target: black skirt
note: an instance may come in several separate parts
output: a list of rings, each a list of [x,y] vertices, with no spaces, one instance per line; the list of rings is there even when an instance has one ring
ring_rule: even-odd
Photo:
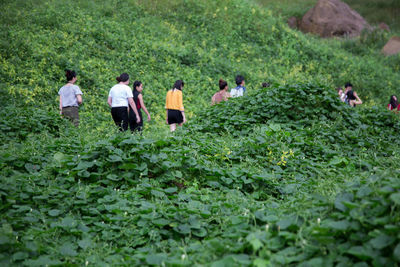
[[[168,115],[168,124],[170,124],[179,123],[177,124],[183,123],[183,119],[182,112],[179,110],[168,109],[167,111]]]

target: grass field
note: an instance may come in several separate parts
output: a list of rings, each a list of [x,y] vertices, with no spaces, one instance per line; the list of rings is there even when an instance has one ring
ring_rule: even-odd
[[[377,25],[382,22],[386,23],[395,32],[400,32],[400,2],[396,0],[344,0],[348,5],[359,13],[372,25]],[[315,0],[284,0],[280,1],[270,0],[257,0],[261,5],[270,8],[286,18],[292,16],[301,17],[318,2]]]

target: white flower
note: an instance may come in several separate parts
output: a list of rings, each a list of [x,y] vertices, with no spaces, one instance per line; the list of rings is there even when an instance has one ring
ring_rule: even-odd
[[[269,224],[266,224],[265,227],[265,228],[268,233],[269,228]]]
[[[89,262],[87,261],[85,261],[85,266],[88,266]]]
[[[318,226],[320,224],[321,220],[319,217],[317,220]]]
[[[182,260],[185,260],[186,256],[185,254],[182,254],[181,257]]]

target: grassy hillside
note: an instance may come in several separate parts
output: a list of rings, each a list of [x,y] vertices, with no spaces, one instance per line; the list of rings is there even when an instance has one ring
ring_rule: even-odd
[[[375,26],[382,22],[386,23],[394,32],[398,32],[400,29],[400,20],[398,19],[400,15],[400,2],[395,0],[344,0],[348,5],[359,13],[371,24]],[[271,0],[257,0],[257,2],[276,11],[287,18],[291,16],[301,17],[311,8],[317,3],[317,0],[285,0],[281,1]]]
[[[371,54],[354,53],[340,43],[321,40],[291,30],[274,12],[247,1],[196,1],[192,0],[154,1],[33,1],[3,1],[1,5],[0,68],[0,89],[4,97],[0,99],[0,137],[2,141],[0,152],[0,262],[2,266],[84,266],[279,266],[347,266],[360,265],[393,266],[400,263],[399,210],[399,115],[384,109],[389,96],[400,89],[399,57],[381,58],[367,43],[363,48]],[[108,91],[122,71],[144,82],[144,99],[153,119],[146,127],[142,136],[118,132],[113,124],[106,101]],[[81,124],[77,129],[58,116],[57,91],[64,83],[63,71],[67,67],[78,72],[78,84],[84,93],[84,105],[80,108]],[[185,80],[184,103],[190,122],[174,134],[168,133],[164,120],[164,99],[166,91],[177,78]],[[231,88],[235,74],[245,75],[248,96],[210,107],[210,100],[220,78],[227,79]],[[355,109],[338,101],[334,87],[351,80],[365,104]],[[260,89],[262,81],[272,82],[271,88]]]

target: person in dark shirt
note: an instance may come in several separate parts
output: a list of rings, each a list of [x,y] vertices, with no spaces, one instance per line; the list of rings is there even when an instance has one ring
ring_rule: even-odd
[[[138,114],[140,118],[140,122],[137,122],[136,114],[135,113],[131,107],[129,105],[129,124],[131,132],[137,131],[141,132],[143,129],[142,109],[144,110],[147,116],[147,120],[150,121],[151,117],[144,103],[142,94],[143,88],[143,83],[139,81],[135,81],[133,85],[133,97],[134,103],[137,109]]]
[[[400,105],[398,103],[397,97],[394,95],[393,94],[390,98],[390,101],[388,105],[388,110],[391,110],[400,111]]]

